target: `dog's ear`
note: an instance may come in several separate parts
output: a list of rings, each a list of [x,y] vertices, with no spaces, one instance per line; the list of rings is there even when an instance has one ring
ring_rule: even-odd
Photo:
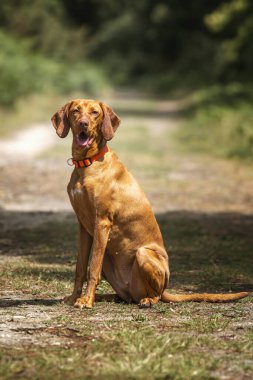
[[[114,113],[112,109],[105,104],[104,103],[100,103],[102,110],[103,110],[104,116],[101,130],[103,135],[104,139],[108,141],[112,139],[114,135],[115,132],[119,126],[121,121],[118,116]]]
[[[70,102],[66,104],[52,116],[51,120],[53,125],[56,130],[57,135],[62,138],[66,137],[67,136],[69,132],[70,126],[68,118],[68,112],[70,104]]]

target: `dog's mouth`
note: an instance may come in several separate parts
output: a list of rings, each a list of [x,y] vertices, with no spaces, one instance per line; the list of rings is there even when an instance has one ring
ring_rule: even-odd
[[[91,137],[87,135],[84,131],[80,132],[76,137],[76,138],[78,145],[83,147],[90,146],[94,140],[94,137]]]

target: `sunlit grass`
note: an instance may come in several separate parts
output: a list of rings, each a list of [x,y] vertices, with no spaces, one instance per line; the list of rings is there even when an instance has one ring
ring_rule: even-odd
[[[252,110],[252,95],[247,95],[243,94],[243,87],[239,87],[235,92],[235,85],[231,85],[226,87],[213,86],[213,88],[209,88],[195,93],[188,105],[188,112],[186,112],[181,128],[176,134],[181,146],[187,150],[210,154],[220,157],[230,158],[245,160],[251,160],[253,156],[253,130],[252,125],[253,121]]]

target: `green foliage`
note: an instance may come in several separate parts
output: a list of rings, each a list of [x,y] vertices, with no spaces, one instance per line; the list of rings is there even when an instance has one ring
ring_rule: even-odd
[[[216,39],[216,48],[214,52],[215,65],[213,70],[217,78],[222,78],[230,82],[236,80],[247,81],[249,78],[252,82],[253,49],[251,41],[253,37],[253,5],[251,0],[233,0],[229,2],[223,2],[210,14],[205,17],[205,22],[208,28]]]
[[[250,92],[245,90],[242,86],[237,84],[224,87],[215,86],[207,90],[198,92],[193,99],[188,116],[188,121],[185,122],[178,134],[179,139],[192,150],[212,153],[221,157],[247,159],[253,159],[253,131],[252,96]]]
[[[68,21],[64,8],[59,0],[39,0],[35,2],[28,0],[21,2],[14,0],[10,2],[1,2],[0,7],[0,18],[2,29],[0,29],[0,104],[7,106],[13,105],[20,98],[34,92],[41,92],[54,91],[61,94],[79,91],[91,95],[95,94],[106,86],[106,81],[102,69],[85,57],[84,41],[85,29],[80,27],[73,27]]]
[[[32,53],[29,48],[29,44],[24,41],[17,40],[0,31],[0,43],[1,47],[0,54],[0,103],[4,105],[12,105],[20,98],[32,92],[41,92],[50,90],[54,90],[63,93],[69,93],[75,91],[79,91],[85,93],[93,94],[105,87],[106,83],[102,70],[97,68],[95,65],[86,61],[82,62],[72,63],[71,65],[44,57],[39,54]]]
[[[26,44],[18,42],[4,33],[0,31],[0,43],[1,47],[0,54],[0,102],[3,104],[8,105],[18,98],[38,88],[40,83],[35,79],[40,77],[39,73],[39,69],[36,63],[28,49]]]
[[[73,21],[78,25],[85,25],[87,36],[87,49],[88,55],[96,59],[102,59],[109,72],[118,83],[135,83],[148,84],[160,91],[166,91],[175,85],[175,76],[180,85],[196,85],[213,83],[218,80],[228,82],[244,79],[244,69],[249,68],[253,54],[250,42],[251,38],[253,10],[250,0],[219,1],[205,2],[198,0],[182,3],[175,0],[159,0],[155,2],[151,0],[120,2],[109,0],[102,2],[95,0],[84,1],[74,0],[64,0],[63,2]],[[251,71],[247,69],[247,77],[252,78]],[[236,50],[236,58],[231,62]],[[84,16],[87,10],[90,17]]]
[[[51,62],[43,61],[37,66],[45,66],[43,85],[49,82],[46,77],[48,72],[52,73],[52,80],[58,84],[60,92],[63,85],[59,77],[66,77],[66,66],[85,72],[87,68],[82,69],[82,63],[88,60],[96,61],[105,69],[111,83],[138,85],[151,88],[160,93],[165,93],[174,88],[197,87],[217,83],[252,82],[253,49],[251,43],[253,36],[253,6],[251,0],[239,0],[225,1],[215,0],[208,2],[197,0],[182,3],[175,0],[158,0],[126,1],[106,0],[102,2],[97,0],[26,0],[1,1],[0,8],[0,20],[3,32],[10,38],[14,38],[17,44],[21,45],[15,55],[19,66],[36,73],[37,63],[26,63],[27,58],[33,62],[35,53]],[[1,58],[5,60],[12,77],[16,76],[10,56],[4,57],[4,51]],[[25,93],[33,90],[34,76],[22,85]],[[75,87],[79,77],[73,71],[70,76],[74,81],[65,87]],[[21,58],[23,41],[25,41],[24,56]],[[56,64],[61,63],[58,70]],[[84,79],[85,87],[88,79]],[[34,90],[40,91],[40,86]]]
[[[5,30],[19,40],[24,38],[29,41],[30,50],[47,56],[52,59],[63,59],[69,61],[81,60],[84,56],[84,52],[83,45],[85,32],[84,28],[72,26],[68,19],[67,15],[60,0],[24,0],[21,2],[18,0],[12,0],[11,2],[3,1],[0,5],[0,10],[2,19],[1,23]]]

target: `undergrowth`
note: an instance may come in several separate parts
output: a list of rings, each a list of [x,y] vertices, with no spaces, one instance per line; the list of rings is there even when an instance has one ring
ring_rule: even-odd
[[[252,91],[237,84],[233,84],[225,87],[217,86],[197,92],[193,95],[186,111],[185,117],[181,129],[177,133],[177,137],[184,147],[193,151],[210,153],[219,157],[234,158],[242,160],[249,160],[253,158],[253,124],[252,101]]]

